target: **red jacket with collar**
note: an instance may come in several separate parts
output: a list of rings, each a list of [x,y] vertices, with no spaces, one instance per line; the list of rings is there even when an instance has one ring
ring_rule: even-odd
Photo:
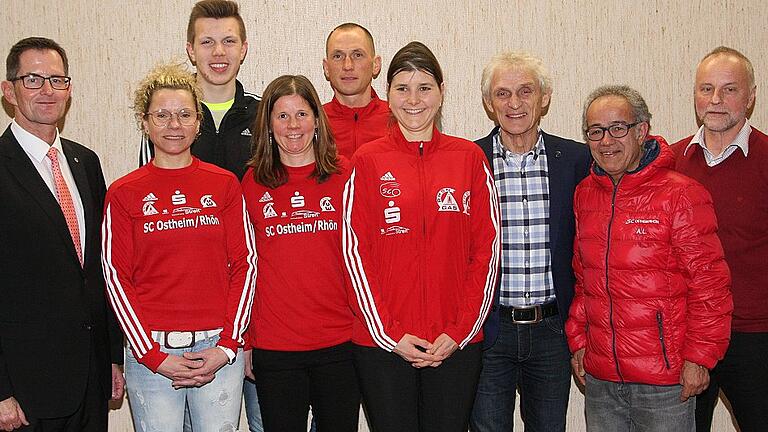
[[[387,102],[380,99],[372,88],[371,91],[372,99],[365,107],[351,108],[340,103],[336,97],[322,106],[330,123],[338,154],[350,159],[360,146],[371,141],[378,139],[386,135],[390,118],[390,110]]]
[[[672,170],[675,156],[661,137],[652,137],[646,144],[640,168],[623,176],[615,187],[610,177],[595,164],[590,174],[576,189],[574,203],[577,230],[575,242],[574,269],[576,277],[575,295],[566,326],[569,346],[572,352],[585,348],[584,367],[589,374],[601,380],[659,385],[679,384],[681,369],[685,360],[711,368],[724,355],[729,340],[732,305],[729,270],[724,260],[722,247],[716,233],[717,225],[710,195],[698,182]]]
[[[498,206],[494,181],[482,151],[470,141],[445,135],[434,129],[432,140],[427,142],[407,142],[396,123],[389,130],[387,136],[364,146],[353,157],[353,170],[344,192],[343,254],[351,282],[350,302],[357,316],[353,329],[352,342],[366,346],[378,346],[390,352],[406,332],[431,341],[444,332],[462,347],[482,340],[481,328],[492,302],[499,259]]]

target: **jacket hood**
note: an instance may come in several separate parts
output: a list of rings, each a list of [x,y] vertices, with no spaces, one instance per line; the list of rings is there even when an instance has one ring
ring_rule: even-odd
[[[643,153],[638,167],[631,171],[627,171],[620,181],[623,186],[630,187],[641,184],[651,177],[660,169],[672,169],[674,165],[674,154],[666,140],[660,136],[649,135],[643,145]],[[602,168],[594,161],[590,174],[598,184],[608,187],[613,188],[613,184],[612,180]]]

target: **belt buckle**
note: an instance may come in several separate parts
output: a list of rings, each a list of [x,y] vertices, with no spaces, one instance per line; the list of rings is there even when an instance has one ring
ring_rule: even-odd
[[[541,322],[543,313],[540,305],[532,305],[534,306],[520,307],[513,307],[512,314],[512,322],[515,324],[535,324]],[[530,320],[516,320],[515,315],[515,310],[529,310],[534,309],[534,318]]]
[[[170,349],[189,348],[195,345],[195,331],[172,331],[170,332],[165,332],[165,347]]]

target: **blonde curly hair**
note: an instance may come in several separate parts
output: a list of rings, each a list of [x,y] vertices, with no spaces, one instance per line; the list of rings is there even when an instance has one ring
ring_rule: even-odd
[[[179,90],[185,90],[189,91],[193,98],[197,111],[202,113],[202,91],[196,81],[196,77],[187,67],[184,63],[178,62],[172,62],[158,65],[154,68],[143,78],[134,92],[133,104],[131,108],[134,112],[139,129],[143,131],[143,126],[142,121],[149,108],[153,96],[156,91],[164,89]]]

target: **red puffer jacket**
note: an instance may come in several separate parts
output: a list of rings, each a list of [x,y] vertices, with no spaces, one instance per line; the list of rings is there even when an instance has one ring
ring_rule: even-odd
[[[595,164],[590,174],[576,189],[574,203],[577,226],[574,261],[576,279],[575,294],[566,328],[569,346],[572,352],[585,348],[584,366],[587,373],[601,380],[659,385],[679,384],[681,369],[685,360],[711,368],[724,355],[729,340],[732,305],[730,275],[716,231],[717,225],[710,195],[698,182],[672,170],[674,155],[662,137],[651,137],[644,145],[644,154],[638,169],[623,176],[617,185]]]

